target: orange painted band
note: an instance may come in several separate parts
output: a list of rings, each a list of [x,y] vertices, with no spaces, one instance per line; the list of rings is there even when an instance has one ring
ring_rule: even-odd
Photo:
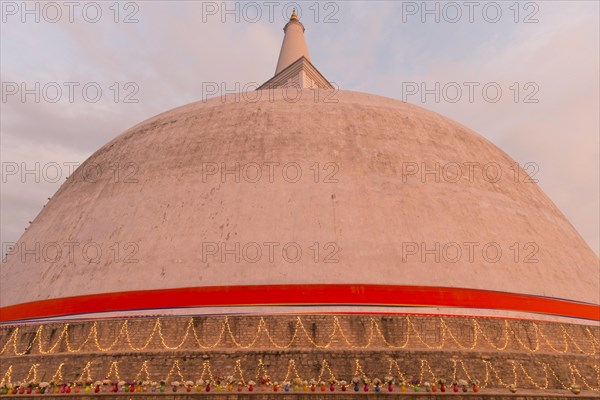
[[[381,285],[339,284],[310,284],[306,285],[274,285],[218,286],[132,291],[86,295],[43,300],[19,304],[0,308],[0,322],[7,322],[72,315],[124,311],[205,307],[238,306],[292,306],[315,305],[393,306],[469,308],[503,310],[536,313],[600,321],[600,305],[532,295],[463,288]]]

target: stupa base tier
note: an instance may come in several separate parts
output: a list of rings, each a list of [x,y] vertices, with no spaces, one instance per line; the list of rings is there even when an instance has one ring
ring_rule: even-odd
[[[237,385],[240,381],[245,389],[249,381],[259,382],[262,377],[268,377],[271,383],[291,382],[296,378],[310,386],[311,379],[319,386],[323,382],[329,392],[331,380],[335,380],[336,390],[340,390],[340,381],[346,381],[348,389],[352,388],[352,378],[361,378],[360,391],[364,390],[363,377],[369,379],[371,391],[375,379],[385,380],[387,376],[393,377],[396,390],[400,390],[401,381],[405,381],[407,390],[413,391],[412,381],[418,380],[418,391],[425,391],[426,382],[439,387],[440,380],[444,380],[448,391],[452,391],[452,382],[462,380],[469,383],[468,389],[472,392],[472,382],[477,381],[482,389],[506,389],[511,383],[520,388],[532,389],[569,389],[573,381],[583,389],[595,390],[599,388],[596,360],[585,356],[571,356],[565,361],[563,357],[555,355],[538,355],[444,351],[332,351],[320,351],[216,352],[170,354],[166,353],[122,354],[93,354],[17,357],[4,357],[1,363],[6,366],[5,381],[22,382],[54,381],[58,384],[67,383],[74,392],[77,380],[83,385],[87,378],[94,382],[108,378],[111,386],[118,382],[146,382],[145,392],[150,392],[153,381],[157,392],[161,381],[165,382],[166,390],[171,391],[171,382],[179,382],[185,392],[185,382],[192,382],[195,392],[198,379],[210,380],[213,391],[220,384],[223,388],[229,376]],[[381,388],[387,390],[387,384],[381,382]],[[111,387],[103,389],[109,393]]]
[[[327,395],[342,394],[342,386],[346,387],[346,396],[353,395],[355,378],[362,398],[375,390],[378,379],[380,392],[389,395],[387,382],[391,377],[393,393],[427,394],[427,388],[440,392],[443,381],[447,393],[453,394],[453,381],[460,382],[459,395],[480,396],[510,396],[509,387],[547,397],[556,391],[563,397],[578,387],[584,393],[600,396],[599,329],[593,326],[488,318],[434,316],[330,315],[279,315],[275,316],[227,316],[163,317],[75,321],[38,325],[18,325],[0,328],[0,338],[2,386],[13,387],[20,384],[25,388],[22,398],[27,396],[28,387],[53,386],[51,396],[58,396],[68,388],[72,395],[78,395],[87,389],[88,395],[127,396],[127,385],[136,388],[130,395],[185,396],[206,395],[207,380],[210,393],[226,396],[231,381],[237,396],[248,392],[249,382],[255,381],[253,397],[262,392],[261,380],[267,380],[269,395],[278,395],[274,388],[276,382],[280,393],[284,391],[284,383],[288,382],[289,395],[301,396],[305,386],[310,395],[317,396],[323,384]]]
[[[195,400],[199,399],[210,400],[270,400],[274,399],[297,400],[316,400],[339,399],[350,400],[354,399],[361,400],[374,400],[378,399],[401,400],[412,398],[421,400],[450,398],[455,399],[484,400],[547,400],[570,399],[599,399],[599,394],[582,392],[578,395],[561,391],[552,392],[546,391],[524,391],[517,393],[506,393],[506,391],[490,391],[486,393],[412,393],[408,392],[376,393],[356,393],[348,392],[326,393],[288,393],[284,392],[274,393],[231,393],[227,392],[215,393],[191,393],[132,394],[70,395],[6,395],[2,398],[11,399],[36,400],[43,398],[50,398],[54,400],[130,400],[136,398],[143,400]]]

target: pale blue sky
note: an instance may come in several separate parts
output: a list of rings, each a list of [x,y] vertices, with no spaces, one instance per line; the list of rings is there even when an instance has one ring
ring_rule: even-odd
[[[468,82],[497,82],[504,91],[499,103],[488,103],[479,93],[472,104],[463,97],[458,103],[422,101],[416,96],[406,99],[452,118],[487,137],[520,163],[536,162],[541,187],[570,220],[596,252],[599,248],[599,35],[599,2],[519,2],[519,23],[514,22],[515,2],[477,2],[472,24],[464,2],[457,2],[463,14],[457,23],[447,21],[456,14],[441,15],[438,24],[430,14],[423,23],[420,13],[423,2],[318,2],[319,20],[314,19],[315,2],[299,2],[313,64],[329,79],[344,89],[360,91],[401,99],[403,83]],[[97,82],[105,91],[99,103],[87,103],[79,94],[71,104],[65,95],[56,103],[21,102],[16,95],[2,103],[2,162],[82,162],[94,151],[127,128],[162,111],[202,98],[202,82],[224,82],[232,89],[236,83],[263,82],[273,75],[283,34],[285,2],[275,2],[275,21],[269,22],[265,2],[255,2],[264,14],[255,24],[244,20],[242,10],[249,3],[237,3],[241,18],[238,24],[233,16],[207,15],[204,23],[202,1],[135,1],[137,23],[114,23],[111,2],[99,2],[103,13],[98,23],[87,23],[82,15],[83,1],[70,24],[64,8],[61,23],[35,22],[30,15],[23,24],[20,12],[12,16],[12,9],[2,2],[1,47],[1,82]],[[2,242],[16,241],[60,183],[7,181],[2,187]],[[136,104],[113,103],[109,88],[113,82],[135,82],[139,87]],[[509,87],[515,83],[534,82],[539,89],[536,104],[514,103]],[[497,3],[503,14],[496,24],[485,20],[492,16]],[[121,1],[119,19],[134,8]],[[337,6],[333,24],[322,21]],[[446,3],[428,2],[428,7],[446,7]],[[527,15],[539,22],[523,23]],[[408,13],[414,5],[418,8],[416,16]],[[483,16],[484,6],[491,13]],[[222,2],[212,2],[218,9]]]

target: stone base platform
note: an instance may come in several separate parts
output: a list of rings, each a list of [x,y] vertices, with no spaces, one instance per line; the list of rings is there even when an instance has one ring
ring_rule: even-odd
[[[222,393],[198,393],[194,394],[184,393],[175,394],[171,393],[137,393],[129,396],[122,394],[79,395],[75,394],[63,395],[3,395],[2,399],[38,400],[42,398],[49,398],[56,400],[132,400],[136,398],[140,400],[270,400],[274,399],[283,400],[326,400],[330,399],[341,400],[376,400],[380,399],[399,400],[407,400],[411,399],[420,400],[441,399],[464,400],[548,400],[571,399],[600,399],[600,393],[582,391],[578,396],[568,391],[548,390],[543,392],[537,391],[522,391],[513,394],[506,391],[491,390],[484,393],[438,393],[434,394],[421,392],[391,393],[346,393],[338,392],[322,394],[318,393],[244,393],[240,394]]]
[[[517,385],[517,398],[566,398],[572,395],[568,388],[573,384],[580,385],[582,392],[577,398],[600,397],[600,330],[598,326],[490,318],[400,315],[266,315],[262,316],[195,316],[84,320],[34,325],[19,325],[0,327],[0,386],[23,382],[72,382],[91,380],[166,382],[181,382],[232,377],[238,382],[259,381],[259,377],[266,376],[280,383],[297,378],[308,381],[352,380],[353,376],[384,379],[385,375],[393,377],[398,392],[378,394],[327,392],[325,397],[348,398],[401,398],[415,396],[422,398],[446,396],[493,399],[514,398],[507,389],[508,385]],[[435,394],[399,392],[398,382],[418,379],[422,382],[437,382],[441,377],[448,384],[453,380],[479,380],[481,392]],[[130,397],[151,398],[260,398],[286,397],[319,399],[324,395],[317,393],[261,393],[243,394],[215,393],[214,387],[212,393],[135,393]],[[82,396],[72,393],[67,396],[41,395],[48,397],[105,397],[125,399],[127,395],[100,394]]]

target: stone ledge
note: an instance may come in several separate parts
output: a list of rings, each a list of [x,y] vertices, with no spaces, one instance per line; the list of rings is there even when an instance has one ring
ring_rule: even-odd
[[[227,392],[199,393],[136,393],[132,395],[107,393],[78,395],[79,394],[2,395],[2,399],[10,399],[37,400],[46,397],[56,400],[65,400],[69,399],[80,400],[131,400],[137,397],[147,400],[196,400],[200,399],[211,400],[271,400],[275,398],[285,400],[325,400],[333,398],[340,400],[374,400],[378,399],[405,400],[409,398],[416,398],[422,400],[447,398],[457,400],[467,399],[472,400],[546,400],[569,399],[600,399],[600,394],[588,391],[583,391],[578,396],[567,391],[551,390],[543,391],[520,391],[520,393],[510,393],[496,390],[485,393],[442,393],[410,392],[352,393],[345,392],[321,393],[297,393],[275,392],[267,393],[260,392],[252,393],[231,393]]]

